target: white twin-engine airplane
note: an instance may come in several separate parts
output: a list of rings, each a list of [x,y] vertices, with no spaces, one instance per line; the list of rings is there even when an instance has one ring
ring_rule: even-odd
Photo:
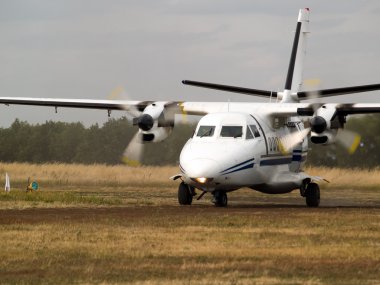
[[[187,102],[141,102],[133,101],[57,99],[0,97],[0,103],[8,105],[12,104],[82,108],[104,109],[109,113],[113,110],[123,110],[134,117],[133,123],[140,128],[126,151],[127,159],[139,159],[142,143],[161,141],[168,137],[174,126],[174,114],[188,114],[204,116],[199,122],[194,134],[183,147],[180,157],[180,173],[171,178],[181,180],[178,191],[178,200],[180,205],[190,205],[196,193],[194,189],[200,189],[199,199],[207,192],[212,192],[214,205],[223,207],[227,205],[227,193],[246,186],[260,192],[275,194],[287,193],[299,188],[301,196],[306,198],[306,204],[310,207],[318,207],[320,202],[320,191],[317,182],[322,178],[311,176],[303,171],[308,151],[308,138],[309,134],[312,143],[319,144],[343,143],[349,151],[353,152],[360,142],[360,137],[354,133],[343,130],[347,115],[380,112],[380,104],[343,104],[299,103],[305,99],[311,99],[310,92],[301,91],[302,83],[302,69],[306,45],[306,38],[309,31],[309,9],[300,9],[284,91],[276,92],[184,80],[183,84],[269,98],[269,103]],[[380,84],[375,84],[313,91],[321,97],[379,90]]]

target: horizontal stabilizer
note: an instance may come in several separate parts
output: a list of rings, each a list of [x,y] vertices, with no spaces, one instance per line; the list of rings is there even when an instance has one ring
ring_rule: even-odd
[[[311,91],[306,91],[298,92],[297,94],[299,99],[310,99],[309,97],[309,93],[314,93],[318,94],[318,97],[326,97],[342,95],[356,93],[380,90],[380,84],[373,84],[369,85],[365,85],[348,87],[337,88],[331,89],[327,89]]]
[[[339,104],[334,103],[324,104],[316,103],[312,103],[308,106],[306,106],[297,108],[297,114],[300,116],[310,116],[314,115],[315,111],[323,105],[330,105],[334,107],[331,107],[336,109],[336,115],[340,116],[344,116],[358,114],[369,114],[380,113],[380,104],[375,104],[371,103],[367,104],[358,103],[354,104],[347,103]]]
[[[277,98],[277,92],[268,91],[264,90],[253,89],[240,87],[230,86],[217,84],[201,82],[185,80],[181,82],[186,85],[190,85],[205,88],[214,89],[229,92],[239,93],[248,95],[264,97],[268,98],[270,97]]]

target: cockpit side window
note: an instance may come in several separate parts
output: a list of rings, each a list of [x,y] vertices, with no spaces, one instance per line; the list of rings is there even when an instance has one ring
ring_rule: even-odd
[[[257,125],[250,125],[250,127],[255,137],[260,137],[260,133],[256,126]]]
[[[197,137],[212,137],[214,133],[215,129],[215,126],[200,126],[197,133]]]
[[[254,136],[250,128],[247,126],[246,137],[246,139],[253,139],[254,137]]]
[[[222,127],[220,135],[222,137],[230,137],[237,138],[242,137],[243,134],[242,129],[243,129],[242,126],[222,126]]]

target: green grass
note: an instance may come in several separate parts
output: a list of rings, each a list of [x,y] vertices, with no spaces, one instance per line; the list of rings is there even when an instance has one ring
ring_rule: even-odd
[[[221,209],[198,207],[146,207],[116,208],[107,212],[97,208],[80,211],[82,215],[70,214],[71,209],[54,211],[56,218],[49,217],[38,222],[20,218],[16,223],[0,224],[0,236],[3,243],[3,249],[0,254],[0,273],[3,282],[28,283],[130,283],[140,282],[148,284],[164,283],[201,284],[250,284],[254,281],[264,284],[376,284],[379,280],[379,211],[370,209],[327,209],[309,210],[301,208],[243,209]],[[27,214],[38,213],[32,211]]]
[[[23,203],[26,207],[31,206],[35,207],[40,206],[44,206],[57,207],[61,205],[75,205],[79,206],[88,205],[106,206],[115,205],[119,205],[122,203],[120,199],[114,198],[102,197],[98,195],[90,195],[77,192],[73,192],[51,191],[48,192],[44,191],[35,191],[31,192],[19,191],[13,191],[9,193],[4,192],[0,193],[0,202]]]
[[[107,185],[102,182],[85,184],[85,180],[75,180],[66,184],[40,183],[42,190],[25,194],[25,185],[20,182],[20,187],[13,183],[11,193],[0,192],[0,283],[5,284],[120,284],[328,284],[380,284],[380,191],[373,184],[369,187],[335,187],[322,185],[322,207],[315,209],[306,208],[304,200],[297,191],[283,195],[267,195],[245,189],[229,193],[229,208],[215,208],[210,202],[210,194],[190,206],[182,207],[178,205],[176,194],[178,182],[170,182],[154,168],[155,183],[136,176],[134,181],[129,177],[127,182]],[[57,177],[64,176],[56,170]],[[145,174],[147,170],[138,170]]]

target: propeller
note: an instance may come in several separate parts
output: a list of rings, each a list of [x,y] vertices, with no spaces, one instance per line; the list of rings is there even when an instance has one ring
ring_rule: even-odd
[[[147,131],[151,130],[154,124],[154,120],[152,116],[148,114],[143,114],[133,118],[133,124],[138,126],[140,128],[129,143],[124,152],[122,158],[122,162],[129,166],[140,166],[143,157],[144,149],[144,134],[140,131]]]
[[[141,165],[141,162],[144,149],[144,145],[142,139],[141,140],[142,134],[141,136],[140,131],[138,131],[133,137],[132,139],[126,148],[123,154],[122,158],[122,162],[129,166],[131,166],[136,167]]]
[[[131,120],[135,126],[139,128],[136,134],[135,134],[123,153],[122,160],[124,163],[130,166],[140,166],[142,161],[144,150],[144,144],[147,142],[159,142],[165,139],[171,132],[174,126],[174,121],[175,115],[181,111],[184,113],[179,102],[154,102],[150,101],[140,102],[136,101],[131,104],[125,104],[121,107],[126,111],[127,118]],[[112,99],[119,98],[122,94],[125,101],[129,99],[123,87],[118,87],[111,93]]]
[[[314,101],[317,101],[312,103],[311,106],[314,112],[314,116],[310,120],[305,123],[305,129],[281,136],[280,137],[280,149],[282,153],[289,153],[295,146],[299,144],[312,132],[317,134],[321,134],[327,130],[329,122],[319,113],[327,112],[329,111],[319,109],[324,105],[320,102],[320,97],[317,91],[312,91],[307,93],[307,98]],[[339,128],[335,136],[334,140],[342,146],[347,150],[349,154],[353,154],[356,150],[360,144],[361,137],[358,133],[340,128]],[[320,81],[317,79],[313,80],[305,80],[306,85],[313,86],[319,85]]]
[[[140,130],[138,130],[129,143],[125,149],[121,158],[122,162],[129,166],[140,166],[143,154],[144,148],[143,137]],[[136,105],[123,105],[122,107],[126,112],[127,119],[133,122],[134,125],[138,125],[139,128],[143,130],[148,130],[153,127],[154,121],[151,116],[146,114],[142,116],[142,111],[140,111]],[[108,99],[113,100],[120,100],[120,99],[128,101],[130,98],[125,90],[122,86],[118,86],[112,91],[108,97]]]
[[[353,155],[359,146],[361,141],[361,137],[358,133],[348,130],[346,130],[340,129],[336,137],[338,143],[339,143],[347,150],[349,154]]]
[[[361,136],[357,133],[352,131],[343,129],[339,129],[335,137],[335,141],[345,148],[349,154],[354,154],[360,144],[361,140]],[[280,137],[280,149],[283,154],[289,153],[294,147],[302,142],[309,134],[313,130],[310,127],[303,130],[288,134]]]

